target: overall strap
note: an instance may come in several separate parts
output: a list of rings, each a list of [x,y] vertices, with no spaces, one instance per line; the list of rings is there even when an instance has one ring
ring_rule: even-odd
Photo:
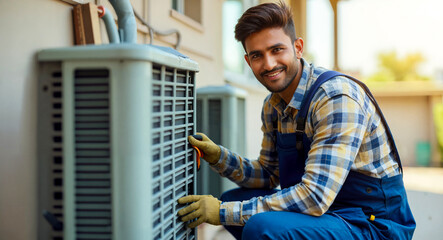
[[[309,89],[305,95],[301,105],[301,108],[296,118],[297,126],[296,130],[297,138],[296,146],[298,151],[303,151],[303,137],[305,126],[306,119],[311,101],[320,86],[325,82],[332,78],[340,76],[348,78],[352,80],[362,87],[365,92],[376,108],[376,109],[387,132],[389,142],[394,150],[395,154],[395,159],[399,166],[402,173],[403,171],[402,166],[398,152],[392,134],[384,116],[380,108],[372,94],[367,86],[356,78],[349,76],[339,72],[333,71],[328,71],[321,74],[314,83]]]

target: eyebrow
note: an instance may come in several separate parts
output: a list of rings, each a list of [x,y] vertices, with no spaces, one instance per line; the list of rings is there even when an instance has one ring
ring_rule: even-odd
[[[267,48],[266,49],[266,50],[270,50],[277,47],[284,46],[284,44],[282,43],[279,43],[275,44]],[[262,52],[258,50],[253,50],[255,51],[252,51],[248,53],[247,54],[248,57],[255,54]]]

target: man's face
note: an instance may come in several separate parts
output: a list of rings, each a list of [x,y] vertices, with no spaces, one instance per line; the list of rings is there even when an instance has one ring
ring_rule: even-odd
[[[282,28],[266,28],[257,33],[253,33],[245,39],[245,43],[246,53],[245,58],[258,81],[270,91],[276,93],[282,92],[288,88],[296,77],[299,70],[299,62],[302,55],[303,44],[301,39],[292,44],[290,37],[286,35]],[[301,40],[301,49],[299,45]]]

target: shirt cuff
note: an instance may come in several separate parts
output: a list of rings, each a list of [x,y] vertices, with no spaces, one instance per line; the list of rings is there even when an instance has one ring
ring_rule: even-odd
[[[212,164],[209,164],[213,167],[217,168],[221,167],[226,160],[229,155],[229,150],[224,147],[220,145],[218,145],[220,148],[221,152],[220,157],[218,161]]]
[[[241,216],[242,206],[242,202],[238,201],[235,201],[231,202],[222,202],[220,206],[220,221],[222,225],[238,226],[242,226],[245,224]]]

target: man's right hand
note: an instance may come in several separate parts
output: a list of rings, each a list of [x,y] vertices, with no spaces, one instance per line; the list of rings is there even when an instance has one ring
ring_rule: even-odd
[[[219,146],[217,145],[204,134],[202,133],[198,133],[196,134],[202,136],[203,139],[200,141],[191,136],[188,136],[188,139],[189,143],[198,148],[203,152],[203,159],[207,161],[207,162],[211,164],[215,164],[219,159],[221,154],[221,150]]]

